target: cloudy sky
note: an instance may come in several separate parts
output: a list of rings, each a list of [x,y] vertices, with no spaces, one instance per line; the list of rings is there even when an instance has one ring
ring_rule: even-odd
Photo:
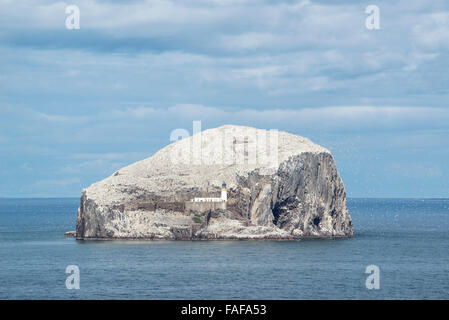
[[[107,0],[84,1],[0,0],[0,197],[78,197],[83,188],[113,173],[118,168],[149,156],[169,142],[170,132],[178,127],[192,131],[192,120],[201,120],[203,129],[230,123],[283,130],[307,137],[332,151],[349,197],[449,197],[449,2],[445,0],[369,1],[349,1],[300,0],[294,1],[240,0],[127,1]],[[80,30],[67,30],[65,23],[67,6],[73,4],[80,8]],[[380,10],[380,30],[367,30],[365,7],[376,4]]]

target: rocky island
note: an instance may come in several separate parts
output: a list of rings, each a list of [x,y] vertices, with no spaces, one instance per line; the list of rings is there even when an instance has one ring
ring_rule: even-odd
[[[309,237],[350,237],[354,234],[351,218],[347,210],[345,188],[339,175],[333,157],[329,151],[305,138],[284,132],[270,131],[247,127],[226,125],[218,128],[206,130],[184,139],[176,141],[157,152],[151,157],[118,170],[109,177],[83,190],[77,217],[75,238],[80,239],[161,239],[184,240],[241,239],[274,239],[285,240]]]

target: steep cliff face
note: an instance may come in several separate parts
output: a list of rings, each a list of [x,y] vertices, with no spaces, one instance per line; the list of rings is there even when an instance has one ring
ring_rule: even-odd
[[[346,205],[345,189],[330,152],[307,139],[283,132],[275,133],[248,127],[223,126],[171,144],[158,152],[152,157],[121,169],[108,178],[93,185],[83,191],[78,212],[76,236],[80,239],[99,238],[184,239],[291,239],[305,237],[345,237],[353,235],[353,227]],[[220,188],[224,181],[228,186],[228,200],[225,205],[215,205],[206,210],[186,202],[196,197],[207,196],[219,196]],[[269,149],[275,161],[261,161]]]

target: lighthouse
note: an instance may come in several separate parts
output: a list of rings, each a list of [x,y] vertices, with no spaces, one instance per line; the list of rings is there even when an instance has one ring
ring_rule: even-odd
[[[226,183],[224,183],[222,184],[221,193],[221,200],[224,202],[228,201],[227,200],[227,188]]]

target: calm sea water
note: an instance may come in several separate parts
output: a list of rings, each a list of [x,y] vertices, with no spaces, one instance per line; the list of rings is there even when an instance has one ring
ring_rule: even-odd
[[[62,236],[65,231],[74,230],[78,199],[0,199],[0,299],[238,299],[449,299],[449,199],[349,199],[348,204],[357,235],[353,238],[329,240],[314,239],[289,242],[263,241],[192,241],[180,242],[160,241],[156,242],[134,241],[79,241]],[[380,290],[368,290],[365,286],[365,267],[373,264],[380,267]],[[77,265],[80,270],[80,290],[68,290],[65,285],[67,265]]]

